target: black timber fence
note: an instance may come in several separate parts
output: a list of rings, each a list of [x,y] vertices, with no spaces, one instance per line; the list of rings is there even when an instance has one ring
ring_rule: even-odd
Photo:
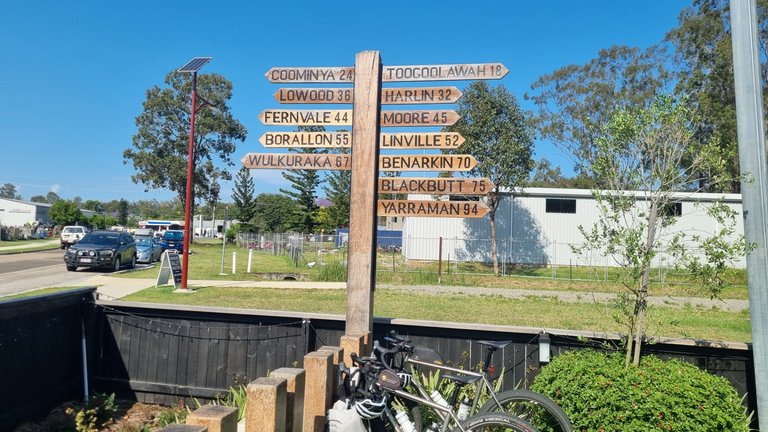
[[[305,354],[325,345],[337,345],[344,332],[344,316],[332,315],[107,301],[94,301],[93,288],[0,303],[0,407],[0,430],[5,430],[25,418],[44,413],[53,406],[73,398],[82,398],[86,377],[91,391],[117,394],[122,398],[171,405],[182,399],[210,399],[234,385],[251,381],[281,367],[302,367]],[[373,338],[380,340],[391,330],[409,336],[416,345],[432,347],[452,364],[467,368],[474,367],[483,360],[483,353],[476,340],[512,340],[511,344],[494,356],[495,370],[504,370],[504,387],[529,386],[539,369],[539,328],[530,328],[375,318]],[[748,409],[755,410],[752,352],[748,344],[665,339],[646,346],[645,353],[683,359],[730,380],[741,394],[747,394]],[[618,345],[618,336],[549,330],[553,357],[563,350],[591,348],[606,349]],[[83,339],[88,355],[83,363]]]

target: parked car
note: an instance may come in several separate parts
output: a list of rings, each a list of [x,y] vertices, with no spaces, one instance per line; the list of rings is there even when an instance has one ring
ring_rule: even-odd
[[[180,230],[168,230],[163,233],[161,241],[162,250],[164,251],[168,249],[174,249],[179,252],[183,252],[184,231]]]
[[[65,226],[61,232],[60,237],[60,246],[62,250],[76,243],[84,236],[88,233],[88,229],[83,226]]]
[[[158,239],[151,237],[139,237],[135,238],[137,253],[137,262],[144,263],[153,263],[151,262],[159,261],[163,250]]]
[[[136,240],[143,237],[152,238],[156,237],[155,236],[155,230],[147,228],[141,228],[134,230],[133,235]]]
[[[107,268],[115,271],[119,270],[122,266],[135,267],[137,256],[136,245],[132,236],[128,233],[108,230],[94,230],[82,237],[79,242],[68,248],[64,255],[65,264],[68,271],[75,271],[78,267],[101,268]]]

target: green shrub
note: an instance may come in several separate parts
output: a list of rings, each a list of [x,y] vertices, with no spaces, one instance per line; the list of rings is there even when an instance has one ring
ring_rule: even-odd
[[[623,354],[606,354],[589,350],[563,353],[553,359],[536,378],[532,389],[548,396],[557,402],[569,416],[576,431],[645,431],[656,430],[689,432],[734,431],[748,431],[748,419],[738,394],[726,379],[707,373],[690,364],[676,360],[665,361],[650,355],[643,357],[640,367],[625,367]]]
[[[321,265],[315,278],[317,281],[330,282],[342,282],[347,280],[348,268],[338,261],[329,262],[325,265]]]

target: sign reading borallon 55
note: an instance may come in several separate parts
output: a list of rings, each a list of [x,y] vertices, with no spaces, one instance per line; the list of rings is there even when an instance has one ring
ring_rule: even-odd
[[[251,169],[293,169],[316,170],[351,170],[351,155],[335,154],[298,154],[248,153],[241,160],[244,166]],[[379,170],[384,171],[471,171],[478,163],[472,155],[392,155],[392,156],[379,156]]]
[[[379,193],[409,193],[434,194],[487,195],[494,187],[493,183],[487,178],[413,178],[391,177],[380,177],[378,180],[378,189]]]
[[[352,110],[291,110],[269,109],[264,111],[258,116],[264,125],[308,126],[352,126]],[[381,111],[381,126],[449,126],[454,124],[461,118],[454,110],[399,110],[397,111]]]
[[[484,203],[477,201],[432,201],[410,200],[379,200],[377,204],[377,215],[382,216],[434,217],[465,218],[482,218],[488,213],[489,209]]]
[[[352,132],[267,132],[259,138],[260,143],[266,147],[277,148],[352,148]],[[455,149],[465,142],[464,137],[456,132],[426,132],[422,133],[380,133],[380,149],[401,149],[409,148],[432,149],[448,148]]]
[[[462,96],[462,92],[456,87],[425,87],[421,88],[382,88],[381,104],[433,104],[454,103]],[[285,104],[348,104],[353,102],[353,89],[349,88],[280,88],[273,95],[278,102]]]
[[[499,79],[504,77],[509,71],[502,63],[487,63],[485,64],[458,64],[434,65],[384,66],[382,74],[382,82],[439,81],[493,79]],[[270,69],[265,75],[271,83],[315,83],[319,82],[334,83],[354,83],[354,68],[350,67],[276,67]]]

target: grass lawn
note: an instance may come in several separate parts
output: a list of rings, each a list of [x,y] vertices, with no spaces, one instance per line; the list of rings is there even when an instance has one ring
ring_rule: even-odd
[[[378,317],[392,317],[425,320],[462,322],[625,333],[624,329],[612,319],[616,311],[609,305],[567,303],[551,298],[510,299],[493,296],[438,295],[406,293],[394,290],[378,289],[375,295],[374,315]],[[196,289],[194,293],[181,295],[173,292],[173,287],[148,288],[122,299],[128,301],[181,304],[322,313],[345,314],[346,290],[269,289],[234,287],[210,287]],[[650,307],[648,334],[655,335],[713,340],[742,341],[751,341],[749,312],[735,313],[697,308],[678,308]]]
[[[31,240],[13,240],[0,242],[0,255],[12,254],[26,252],[31,252],[48,250],[59,249],[60,244],[58,239],[33,239]]]

